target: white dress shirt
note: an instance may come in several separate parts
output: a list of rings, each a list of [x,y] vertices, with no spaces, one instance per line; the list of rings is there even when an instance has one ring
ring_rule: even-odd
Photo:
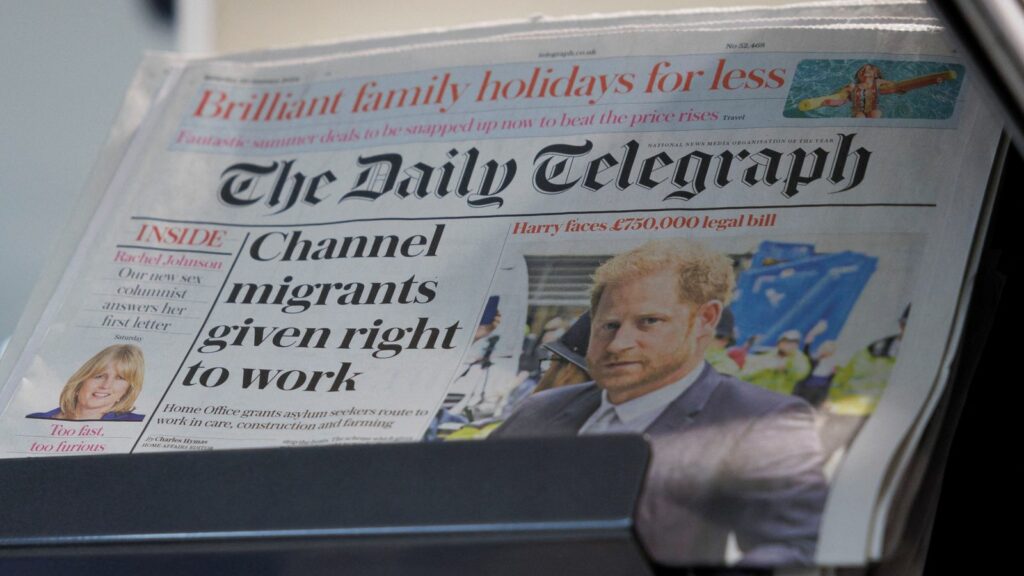
[[[600,406],[580,428],[578,435],[584,435],[618,433],[643,433],[665,410],[668,406],[680,396],[693,384],[703,371],[706,363],[702,363],[678,381],[636,398],[619,404],[609,402],[607,390],[602,390]]]

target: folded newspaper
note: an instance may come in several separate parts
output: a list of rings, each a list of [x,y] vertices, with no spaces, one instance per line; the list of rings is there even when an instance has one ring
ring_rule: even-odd
[[[858,566],[883,554],[892,495],[950,375],[999,141],[999,123],[980,101],[976,79],[921,3],[847,2],[751,10],[697,11],[519,22],[212,58],[151,55],[142,65],[88,189],[0,364],[0,453],[7,457],[129,453],[373,442],[445,441],[613,433],[646,434],[653,460],[639,506],[637,533],[654,560],[667,565]]]

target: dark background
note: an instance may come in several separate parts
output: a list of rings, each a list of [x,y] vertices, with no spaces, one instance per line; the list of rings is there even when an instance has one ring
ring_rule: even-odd
[[[975,302],[977,313],[995,310],[994,322],[977,365],[950,449],[925,569],[927,575],[947,574],[959,564],[969,568],[969,574],[1016,572],[1011,563],[1020,525],[1015,520],[1022,488],[1017,478],[1020,433],[1015,430],[1019,416],[1021,377],[1024,367],[1019,334],[1019,302],[1021,291],[1021,223],[1022,161],[1019,152],[1010,150],[988,238],[988,250],[981,267],[990,266],[1005,279],[1000,300]],[[978,334],[965,334],[965,340],[979,338]]]

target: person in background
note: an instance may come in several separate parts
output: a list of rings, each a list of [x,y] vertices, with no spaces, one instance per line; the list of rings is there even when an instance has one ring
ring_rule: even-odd
[[[541,377],[532,393],[588,381],[590,377],[586,369],[586,353],[588,345],[591,326],[590,312],[585,312],[557,339],[542,346],[551,353],[548,365],[543,368]]]
[[[820,345],[817,352],[812,358],[812,369],[810,375],[798,383],[794,389],[793,394],[804,399],[817,409],[821,409],[828,397],[837,366],[835,355],[836,349],[836,342],[829,340]]]
[[[887,384],[899,351],[910,310],[909,304],[898,319],[898,333],[874,341],[853,355],[847,363],[837,370],[834,380],[834,385],[830,395],[833,404],[843,403],[860,405],[859,412],[866,416],[873,411]]]
[[[484,438],[500,425],[515,409],[533,393],[587,381],[591,379],[585,368],[586,364],[585,355],[589,339],[590,325],[590,314],[586,312],[575,320],[568,329],[564,329],[560,317],[557,325],[551,322],[545,328],[545,334],[553,334],[557,329],[559,336],[555,339],[548,339],[539,347],[549,355],[541,364],[539,377],[526,375],[522,382],[515,386],[498,406],[494,417],[471,423],[464,421],[460,422],[442,411],[427,439],[437,439],[439,431],[436,427],[445,422],[464,423],[463,427],[445,436],[444,440],[459,440]]]
[[[729,307],[722,310],[722,316],[716,328],[714,337],[705,355],[705,360],[720,373],[738,377],[741,371],[731,347],[735,343],[734,332],[734,317]]]
[[[857,433],[875,409],[887,385],[899,351],[910,310],[909,304],[898,319],[899,331],[895,334],[876,340],[854,354],[848,362],[836,370],[829,396],[829,412],[822,430],[822,442],[827,455],[847,445]]]
[[[555,340],[544,344],[540,347],[550,356],[541,362],[540,375],[536,378],[528,378],[514,388],[507,398],[500,411],[502,421],[509,416],[532,394],[546,390],[588,381],[590,377],[586,370],[586,362],[585,355],[589,340],[590,324],[590,313],[585,312]]]
[[[743,380],[760,387],[782,394],[792,394],[797,383],[806,378],[811,373],[811,363],[808,357],[800,350],[801,336],[798,330],[787,330],[778,337],[776,349],[748,356],[740,376]]]
[[[811,373],[805,378],[796,384],[792,394],[805,399],[814,407],[820,410],[827,399],[837,367],[837,360],[835,356],[837,346],[835,342],[831,340],[824,342],[814,351],[814,341],[829,328],[827,320],[823,319],[814,325],[804,338],[803,352],[811,361]]]

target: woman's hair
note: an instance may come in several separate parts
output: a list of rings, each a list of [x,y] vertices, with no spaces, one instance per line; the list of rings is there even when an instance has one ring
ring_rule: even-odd
[[[60,396],[60,415],[66,418],[74,418],[78,408],[78,394],[84,382],[103,371],[108,364],[112,364],[117,374],[129,383],[129,388],[109,411],[117,413],[130,412],[143,386],[144,370],[144,357],[141,349],[134,345],[124,344],[110,346],[102,350],[87,361],[68,379]]]

